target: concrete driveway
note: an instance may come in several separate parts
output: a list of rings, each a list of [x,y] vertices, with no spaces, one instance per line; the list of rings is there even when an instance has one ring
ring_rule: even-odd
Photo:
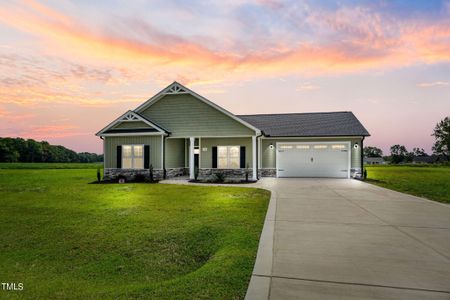
[[[336,179],[263,179],[257,185],[272,190],[273,194],[261,239],[254,271],[246,298],[251,299],[436,299],[450,299],[450,206],[392,191],[354,180]]]

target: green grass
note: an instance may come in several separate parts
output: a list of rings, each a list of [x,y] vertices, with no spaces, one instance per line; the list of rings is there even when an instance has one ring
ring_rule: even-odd
[[[7,292],[0,289],[0,298],[57,299],[149,299],[154,298],[169,299],[242,299],[245,294],[253,267],[261,231],[269,199],[269,192],[261,189],[153,184],[87,184],[95,179],[95,170],[30,169],[26,170],[0,170],[0,282],[22,282],[25,289],[21,292]]]
[[[366,166],[368,177],[368,182],[387,188],[441,202],[450,203],[450,166],[429,166],[425,165],[411,166],[395,166],[390,165],[386,166]]]
[[[96,169],[99,167],[103,168],[103,163],[0,163],[0,169]]]

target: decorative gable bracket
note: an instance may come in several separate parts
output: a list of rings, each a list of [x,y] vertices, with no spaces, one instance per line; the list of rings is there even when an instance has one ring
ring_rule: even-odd
[[[185,94],[189,92],[182,86],[176,82],[175,82],[169,86],[165,89],[163,93],[166,94]]]
[[[125,115],[119,120],[122,121],[140,121],[140,120],[136,115],[132,113],[129,113]]]

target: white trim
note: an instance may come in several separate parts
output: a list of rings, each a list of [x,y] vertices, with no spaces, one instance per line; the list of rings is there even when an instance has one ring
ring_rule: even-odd
[[[254,135],[232,135],[228,136],[195,136],[198,138],[249,138],[253,136]],[[190,136],[169,136],[166,138],[173,139],[190,138]]]
[[[352,149],[351,145],[351,141],[332,141],[326,142],[318,141],[315,141],[311,142],[276,142],[275,145],[275,150],[276,160],[275,158],[276,163],[275,167],[276,171],[276,175],[277,179],[279,177],[278,170],[278,144],[305,144],[318,143],[329,144],[340,143],[344,143],[348,144],[348,155],[347,174],[347,178],[350,179],[351,161],[351,153]]]
[[[261,136],[258,140],[258,169],[261,169],[262,167],[262,145]]]
[[[361,139],[364,137],[360,136],[335,136],[319,137],[321,136],[304,137],[300,136],[296,137],[278,137],[262,136],[261,138],[266,140],[273,139],[287,139],[285,140],[294,139],[336,139]]]
[[[164,151],[165,153],[164,148],[164,137],[165,136],[161,135],[161,169],[164,169],[164,156],[165,154]]]
[[[257,176],[256,172],[257,168],[257,162],[256,153],[257,155],[256,148],[256,136],[253,136],[252,139],[252,167],[253,171],[252,178],[253,180],[257,180]]]
[[[108,125],[95,134],[97,135],[95,136],[107,136],[104,132],[110,129],[117,124],[123,122],[130,122],[141,121],[145,123],[150,126],[150,127],[155,129],[159,131],[158,132],[166,134],[166,131],[162,128],[146,119],[142,117],[136,113],[130,110],[125,113],[116,119]]]
[[[189,173],[190,179],[195,179],[194,172],[194,153],[195,141],[195,137],[190,137],[189,152]]]
[[[157,133],[115,133],[101,134],[100,136],[107,137],[111,137],[118,136],[116,137],[127,136],[163,136],[164,134],[159,132]]]
[[[201,164],[202,147],[201,144],[201,137],[199,137],[199,147],[198,145],[199,149],[199,154],[198,167],[200,170]]]
[[[221,107],[202,96],[198,94],[177,82],[175,81],[151,98],[139,106],[135,109],[136,113],[146,109],[158,101],[166,95],[174,94],[173,92],[168,92],[176,88],[180,88],[186,92],[179,92],[175,94],[189,94],[207,104],[221,112],[231,118],[245,126],[255,131],[258,136],[261,132],[259,129],[239,118],[230,112]]]

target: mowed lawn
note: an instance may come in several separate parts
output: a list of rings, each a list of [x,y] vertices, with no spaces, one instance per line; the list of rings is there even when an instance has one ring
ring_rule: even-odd
[[[368,177],[368,182],[387,188],[406,193],[446,203],[450,203],[450,166],[392,166],[366,166]]]
[[[261,189],[153,184],[87,184],[96,178],[96,169],[0,169],[0,282],[22,282],[25,291],[7,292],[0,289],[0,298],[56,299],[119,299],[123,298],[144,299],[242,299],[245,294],[253,267],[259,240],[269,200],[269,192]]]

